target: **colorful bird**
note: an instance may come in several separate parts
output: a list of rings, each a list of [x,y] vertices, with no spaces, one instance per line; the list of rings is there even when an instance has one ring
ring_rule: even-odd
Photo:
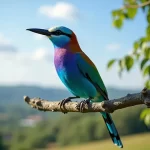
[[[81,112],[83,111],[83,105],[92,101],[95,102],[101,102],[105,100],[109,100],[108,97],[107,91],[99,73],[96,67],[92,61],[89,58],[81,49],[77,40],[76,36],[74,32],[68,28],[61,26],[57,27],[54,27],[47,30],[43,29],[31,28],[33,29],[27,29],[27,30],[40,34],[47,36],[52,42],[53,43],[55,52],[54,53],[54,62],[57,73],[59,77],[64,84],[68,89],[74,96],[75,97],[69,97],[65,99],[61,102],[60,107],[64,106],[64,104],[72,99],[79,98],[86,98],[86,100],[79,103],[78,107]],[[108,130],[113,143],[123,149],[123,145],[120,139],[118,132],[112,119],[109,113],[101,112],[103,118],[105,122],[106,126]]]

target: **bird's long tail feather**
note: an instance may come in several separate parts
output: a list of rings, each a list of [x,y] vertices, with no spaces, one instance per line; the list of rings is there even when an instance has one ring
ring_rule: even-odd
[[[113,142],[113,143],[121,148],[123,148],[123,145],[119,136],[118,132],[112,119],[110,114],[106,113],[101,113],[102,115],[108,130],[111,138]]]

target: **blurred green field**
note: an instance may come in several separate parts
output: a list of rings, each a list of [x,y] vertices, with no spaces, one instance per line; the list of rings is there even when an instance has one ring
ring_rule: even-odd
[[[124,146],[123,150],[150,150],[150,140],[149,142],[150,137],[150,133],[146,133],[144,134],[140,134],[129,136],[125,136],[121,138],[123,142]],[[56,148],[52,150],[89,150],[93,149],[94,150],[118,150],[120,149],[116,146],[112,144],[111,140],[102,140],[104,141],[97,142],[93,142],[80,145],[76,146],[70,146],[62,148]]]

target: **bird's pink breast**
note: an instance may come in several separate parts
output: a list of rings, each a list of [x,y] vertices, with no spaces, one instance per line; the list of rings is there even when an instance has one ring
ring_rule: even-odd
[[[74,54],[70,51],[64,48],[62,49],[55,49],[54,58],[54,63],[57,71],[57,69],[62,69],[68,67],[72,64],[74,56]]]

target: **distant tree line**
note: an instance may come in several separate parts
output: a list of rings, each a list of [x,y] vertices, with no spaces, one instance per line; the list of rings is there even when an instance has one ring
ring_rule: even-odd
[[[25,150],[41,148],[46,148],[48,145],[55,144],[58,146],[72,145],[82,143],[104,139],[109,138],[109,135],[103,120],[100,114],[98,113],[90,113],[86,114],[74,113],[69,113],[65,115],[59,113],[57,117],[56,118],[56,113],[49,113],[51,117],[45,117],[48,118],[39,123],[34,127],[23,127],[16,124],[16,128],[14,125],[11,127],[7,128],[7,130],[5,129],[3,133],[11,133],[12,135],[11,141],[4,144],[11,150]],[[121,136],[131,134],[142,132],[146,132],[148,131],[143,121],[139,120],[139,116],[141,112],[142,108],[138,106],[136,107],[131,107],[123,110],[115,111],[118,113],[113,113],[113,118],[117,127],[118,130]],[[40,112],[43,114],[45,113]],[[110,141],[111,143],[111,138]]]

